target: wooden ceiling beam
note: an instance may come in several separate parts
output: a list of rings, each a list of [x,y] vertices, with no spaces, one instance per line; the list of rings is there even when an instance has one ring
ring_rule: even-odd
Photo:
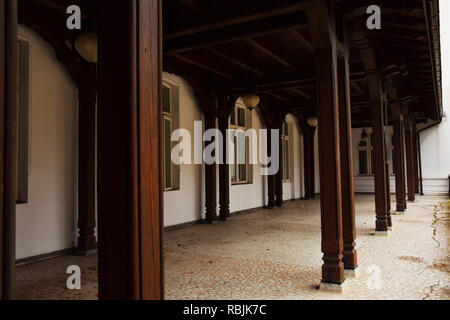
[[[249,45],[256,49],[270,58],[274,60],[283,66],[291,71],[295,71],[297,67],[295,67],[279,56],[257,42],[257,41],[249,39]]]
[[[207,65],[183,56],[183,55],[176,54],[172,54],[171,56],[177,59],[192,65],[203,69],[214,73],[229,80],[233,80],[234,78],[232,75],[225,73]]]
[[[295,30],[291,32],[291,33],[297,41],[301,44],[303,48],[307,49],[308,52],[313,53],[314,51],[314,47],[312,43],[296,30]]]
[[[252,5],[248,6],[244,5],[233,9],[233,12],[227,13],[224,14],[223,10],[217,10],[217,12],[211,13],[208,16],[197,19],[189,19],[189,22],[194,21],[194,24],[188,25],[183,25],[183,23],[179,26],[177,31],[170,31],[163,35],[164,40],[167,40],[175,38],[203,32],[235,25],[285,14],[295,12],[302,11],[301,2],[297,1],[275,6],[271,3],[267,4],[261,3],[256,6]],[[181,2],[186,5],[191,4],[196,2],[189,0],[182,0]]]
[[[203,47],[216,45],[268,35],[296,29],[303,29],[308,27],[307,21],[298,14],[287,14],[289,15],[278,16],[262,20],[254,21],[247,23],[234,25],[216,30],[212,30],[201,33],[186,36],[173,39],[164,40],[164,54],[178,53]]]
[[[312,96],[302,91],[298,88],[291,88],[289,89],[292,93],[293,92],[312,101],[313,100],[314,100]]]
[[[207,47],[206,49],[215,54],[235,65],[239,67],[255,74],[261,77],[265,74],[261,71],[256,69],[257,68],[252,67],[245,63],[241,62],[241,61],[226,54],[216,49],[211,47]]]

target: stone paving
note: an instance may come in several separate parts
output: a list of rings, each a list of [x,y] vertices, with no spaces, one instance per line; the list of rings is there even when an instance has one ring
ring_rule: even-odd
[[[375,217],[373,195],[357,195],[356,200],[357,246],[359,267],[355,278],[347,277],[341,294],[318,289],[321,273],[322,256],[320,248],[320,205],[319,200],[288,202],[283,209],[261,210],[234,217],[225,223],[221,222],[213,225],[197,225],[165,233],[166,299],[390,299],[450,299],[450,258],[448,249],[449,231],[449,201],[441,197],[419,197],[416,203],[410,203],[406,215],[393,215],[393,230],[388,237],[374,236]],[[68,256],[18,267],[18,297],[24,299],[97,299],[97,279],[96,256],[86,258]],[[79,264],[82,270],[82,291],[70,291],[65,288],[67,276],[64,271],[70,264]]]

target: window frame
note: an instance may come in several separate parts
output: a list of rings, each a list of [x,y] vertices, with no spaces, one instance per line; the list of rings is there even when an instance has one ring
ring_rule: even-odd
[[[372,133],[367,133],[367,137],[363,138],[361,133],[361,137],[359,140],[357,148],[358,160],[358,176],[363,177],[369,177],[373,176],[372,163],[372,156],[374,148],[373,149],[372,137]],[[367,152],[367,174],[365,174],[361,173],[360,162],[360,152],[363,151]],[[360,146],[361,142],[363,139],[367,139],[367,146]]]
[[[167,187],[166,184],[166,174],[167,170],[166,163],[166,156],[165,151],[167,146],[165,145],[169,142],[171,151],[173,147],[173,143],[171,140],[167,143],[166,138],[165,127],[166,121],[170,121],[170,135],[172,135],[174,128],[174,118],[173,93],[174,91],[172,86],[163,81],[162,86],[162,90],[167,87],[170,91],[170,112],[164,111],[164,101],[162,101],[163,105],[162,107],[163,135],[162,134],[164,148],[163,157],[164,171],[163,169],[164,179],[164,191],[171,191],[176,190],[175,185],[174,179],[175,165],[170,158],[171,174],[171,186]],[[163,95],[162,99],[164,99],[164,93]]]
[[[245,144],[245,180],[240,180],[241,168],[242,164],[238,164],[239,154],[239,149],[238,136],[236,135],[234,130],[241,130],[245,132],[247,130],[248,122],[247,107],[237,104],[236,104],[232,111],[231,110],[229,129],[232,130],[233,134],[234,164],[230,164],[230,175],[231,185],[243,185],[252,183],[249,174],[249,145],[246,137],[244,134]],[[239,123],[239,110],[243,110],[244,114],[244,120],[245,126],[241,126]],[[235,174],[233,178],[233,170]],[[233,179],[235,176],[235,180]]]
[[[282,161],[283,159],[282,168],[282,179],[284,183],[288,183],[291,182],[290,157],[291,153],[290,146],[290,127],[288,121],[284,121],[282,127],[281,137],[282,147]],[[287,131],[287,136],[286,133],[286,129]],[[287,144],[287,149],[286,147]],[[287,177],[286,175],[287,172]]]

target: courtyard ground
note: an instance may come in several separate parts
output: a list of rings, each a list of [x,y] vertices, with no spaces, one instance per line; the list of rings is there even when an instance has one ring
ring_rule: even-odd
[[[413,203],[408,203],[408,210],[405,215],[393,215],[393,231],[386,237],[374,235],[375,218],[374,207],[374,197],[370,195],[357,195],[356,200],[357,246],[359,267],[355,278],[347,277],[342,293],[318,290],[321,275],[322,255],[320,247],[320,200],[287,202],[283,208],[271,210],[258,210],[245,214],[232,217],[229,221],[210,225],[195,225],[165,233],[165,263],[166,299],[297,299],[412,299],[417,300],[440,299],[448,300],[450,296],[450,258],[448,249],[450,209],[448,199],[441,197],[421,196]],[[62,256],[57,258],[21,266],[17,270],[17,291],[19,299],[97,299],[97,257]],[[79,265],[82,271],[82,289],[71,291],[66,288],[66,270],[69,265]]]

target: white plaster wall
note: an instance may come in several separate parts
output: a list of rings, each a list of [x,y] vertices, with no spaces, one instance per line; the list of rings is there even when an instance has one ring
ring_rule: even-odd
[[[450,150],[448,142],[450,138],[450,121],[447,117],[450,116],[450,59],[447,58],[450,56],[450,20],[447,18],[450,13],[450,1],[440,1],[441,40],[443,96],[443,104],[444,112],[447,116],[443,121],[440,125],[433,127],[422,132],[420,137],[422,164],[423,179],[424,195],[444,195],[448,194],[449,188],[448,176],[450,173]]]
[[[30,116],[29,175],[28,204],[17,205],[17,242],[16,255],[18,259],[43,254],[73,247],[76,239],[76,229],[77,137],[77,114],[78,104],[77,91],[64,66],[57,61],[54,52],[50,46],[34,32],[19,25],[19,35],[29,40],[31,61],[30,70]]]
[[[164,192],[164,222],[165,226],[170,226],[200,220],[204,210],[203,181],[202,165],[188,164],[182,164],[180,168],[180,186],[179,190],[170,191]],[[194,138],[194,121],[202,121],[203,116],[195,98],[193,90],[185,80],[173,74],[163,73],[163,79],[179,87],[179,118],[180,128],[189,130]],[[191,153],[193,158],[194,152],[194,146],[192,142],[192,148]]]
[[[303,180],[301,169],[303,166],[303,157],[301,157],[303,150],[303,141],[299,127],[297,119],[293,115],[288,114],[285,120],[289,123],[290,149],[290,172],[291,178],[289,182],[283,182],[283,200],[293,200],[298,199],[302,197],[302,191],[301,189],[302,185],[301,181]]]

